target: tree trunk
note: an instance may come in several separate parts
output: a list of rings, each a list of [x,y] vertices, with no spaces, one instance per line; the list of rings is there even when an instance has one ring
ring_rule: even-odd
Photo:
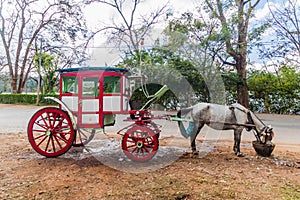
[[[17,92],[17,79],[14,75],[10,75],[10,79],[11,91],[12,94],[16,94]]]
[[[246,80],[242,81],[241,80],[240,84],[238,84],[237,90],[238,96],[238,103],[239,103],[245,107],[248,108],[250,108],[249,101],[249,96],[247,87]]]
[[[269,99],[267,94],[264,99],[265,113],[269,113],[268,114],[270,113],[269,108]]]
[[[243,57],[237,60],[236,61],[236,65],[237,73],[239,76],[239,80],[237,83],[237,87],[238,103],[239,103],[247,108],[250,108],[249,101],[249,95],[247,86],[246,71],[246,58],[242,56],[240,57]]]

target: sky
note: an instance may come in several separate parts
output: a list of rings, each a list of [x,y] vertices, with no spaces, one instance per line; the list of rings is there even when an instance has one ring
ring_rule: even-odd
[[[91,60],[86,64],[91,65],[112,65],[116,63],[119,59],[119,53],[116,49],[110,48],[103,48],[108,46],[105,43],[106,37],[102,34],[98,34],[90,44],[90,48]],[[202,0],[145,0],[142,5],[137,12],[142,14],[151,12],[151,10],[156,9],[162,5],[167,4],[168,9],[172,10],[174,16],[180,16],[180,14],[186,11],[193,11],[197,5],[201,4]],[[92,6],[88,6],[85,11],[88,24],[88,27],[93,30],[99,29],[99,27],[103,26],[103,23],[108,24],[112,22],[111,20],[116,18],[116,14],[114,10],[108,6],[106,6],[99,4],[97,5],[93,4]],[[268,0],[261,0],[261,1],[255,11],[255,16],[251,19],[250,24],[257,24],[261,22],[269,13],[269,8],[267,4]],[[279,7],[282,2],[287,2],[287,0],[269,0],[269,4],[275,5]],[[251,60],[255,60],[255,62],[260,63],[260,61],[257,54],[253,53],[250,57]],[[273,35],[272,30],[265,32],[263,37],[267,38]],[[165,25],[162,21],[162,26],[157,28],[162,30]],[[157,35],[154,35],[152,39],[156,39]],[[131,5],[124,5],[124,8],[128,7]],[[300,1],[298,1],[299,6],[300,5]],[[145,41],[146,43],[150,41]]]
[[[91,43],[90,47],[91,60],[86,65],[111,65],[115,64],[120,58],[119,53],[116,49],[110,48],[102,48],[108,46],[105,42],[106,38],[103,34],[98,34]],[[167,8],[173,11],[173,15],[179,15],[185,11],[192,11],[200,0],[145,0],[142,5],[137,11],[137,17],[141,14],[148,13],[159,8],[163,5],[168,4]],[[116,12],[108,6],[100,5],[93,5],[86,8],[85,15],[87,19],[88,25],[92,30],[96,30],[104,23],[108,24],[112,22],[112,18],[116,18]],[[160,27],[158,25],[155,32],[158,34],[153,34],[151,38],[145,39],[145,45],[149,45],[150,40],[154,41],[158,37],[160,32],[162,31],[166,24],[162,20]]]

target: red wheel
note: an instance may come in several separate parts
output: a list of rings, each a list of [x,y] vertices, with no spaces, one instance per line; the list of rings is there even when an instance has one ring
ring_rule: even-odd
[[[155,133],[150,129],[144,126],[133,126],[135,127],[129,129],[124,135],[122,141],[122,148],[127,157],[135,161],[147,161],[149,160],[154,156],[158,149],[159,143],[158,139]]]
[[[84,146],[85,145],[93,139],[95,134],[95,129],[81,128],[78,127],[76,136],[74,142],[73,141],[73,146],[78,147]]]
[[[67,113],[62,110],[58,108],[50,107],[41,109],[34,114],[29,122],[27,131],[28,135],[29,141],[35,151],[44,156],[49,157],[56,157],[61,155],[68,151],[72,145],[75,137],[75,133],[70,119]]]
[[[156,124],[153,122],[152,122],[149,124],[148,124],[147,128],[148,126],[151,130],[155,131],[154,132],[157,137],[157,139],[159,139],[160,133],[161,131],[157,125],[158,124]]]

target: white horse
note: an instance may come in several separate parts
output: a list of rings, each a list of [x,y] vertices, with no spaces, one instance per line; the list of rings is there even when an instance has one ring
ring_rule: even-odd
[[[196,151],[196,147],[195,140],[200,131],[205,124],[214,129],[219,130],[234,130],[234,143],[233,150],[237,156],[243,156],[240,149],[241,134],[244,128],[248,131],[254,130],[256,138],[259,142],[270,144],[272,139],[274,135],[273,131],[270,127],[265,125],[255,114],[248,109],[241,105],[236,103],[229,106],[215,104],[205,103],[200,103],[191,107],[184,109],[179,110],[177,114],[178,118],[193,119],[186,130],[182,122],[183,121],[177,121],[182,135],[186,138],[190,137],[191,141],[191,147],[194,154]]]

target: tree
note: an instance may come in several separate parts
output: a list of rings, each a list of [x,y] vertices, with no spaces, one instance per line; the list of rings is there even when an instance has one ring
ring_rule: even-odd
[[[300,109],[299,104],[300,100],[299,96],[300,92],[300,84],[299,86],[300,78],[300,73],[297,73],[295,69],[292,67],[284,65],[281,65],[279,69],[274,73],[269,72],[265,71],[255,71],[251,73],[248,81],[249,89],[253,96],[253,100],[252,105],[254,110],[258,111],[262,111],[270,113],[287,114],[293,114],[298,113]]]
[[[9,78],[9,76],[7,72],[0,72],[0,94],[3,92],[8,92]]]
[[[124,46],[126,47],[125,50],[126,53],[134,54],[138,54],[144,38],[150,33],[150,31],[156,23],[158,23],[159,18],[165,13],[166,5],[163,5],[155,10],[148,10],[146,14],[144,13],[138,13],[139,9],[143,2],[144,1],[138,0],[86,0],[86,4],[96,3],[100,3],[111,8],[112,8],[116,11],[117,15],[112,21],[109,25],[104,25],[101,29],[94,31],[94,33],[89,37],[92,38],[97,34],[101,32],[105,32],[108,36],[108,42],[118,47],[124,51]],[[125,3],[126,5],[126,10],[125,7]]]
[[[179,106],[187,107],[192,105],[199,101],[208,102],[210,98],[208,88],[205,83],[203,76],[199,72],[195,66],[189,60],[179,56],[168,48],[164,46],[157,46],[153,48],[146,51],[144,50],[140,52],[141,60],[136,56],[129,55],[123,62],[119,63],[119,66],[125,66],[130,68],[135,66],[141,62],[143,67],[143,75],[147,76],[148,82],[153,83],[145,86],[144,90],[147,90],[150,95],[155,93],[158,89],[157,84],[161,85],[165,85],[165,84],[169,87],[170,91],[163,96],[163,105],[167,105],[166,109],[167,108],[175,109]],[[137,98],[145,99],[145,94],[144,97],[139,93]],[[176,100],[174,97],[175,94]]]
[[[274,8],[274,10],[270,9],[272,17],[273,26],[274,28],[275,26],[277,35],[282,39],[289,41],[290,46],[291,50],[295,52],[297,56],[300,56],[300,5],[297,5],[297,1],[295,0],[288,0],[288,3],[280,8]]]
[[[300,60],[298,59],[300,55],[300,6],[297,0],[289,0],[278,6],[275,4],[269,2],[268,5],[269,5],[270,15],[269,20],[271,25],[270,27],[271,31],[276,33],[275,37],[273,37],[268,45],[259,45],[260,53],[261,57],[267,58],[273,60],[276,58],[280,59],[283,58],[287,59],[286,62],[294,63],[298,65],[300,64]]]
[[[178,19],[172,20],[169,26],[169,30],[173,32],[179,32],[186,35],[188,41],[183,43],[184,48],[181,48],[182,55],[189,58],[198,69],[204,77],[207,77],[207,81],[210,85],[209,92],[217,91],[214,96],[218,103],[225,103],[220,101],[225,96],[218,86],[221,85],[220,73],[225,72],[226,75],[222,78],[229,78],[228,82],[236,81],[236,99],[244,106],[249,107],[249,97],[246,78],[247,78],[247,56],[253,41],[261,39],[259,37],[268,26],[264,24],[249,30],[249,25],[250,17],[253,16],[253,10],[258,5],[259,0],[254,2],[250,1],[223,1],[219,0],[215,1],[205,0],[205,4],[200,6],[196,12],[186,12]],[[234,71],[238,74],[238,79],[228,74]]]
[[[193,80],[198,80],[197,78],[187,79],[193,87],[193,90],[197,93],[200,101],[217,103],[221,104],[225,104],[225,90],[220,71],[220,65],[216,61],[217,53],[222,46],[216,38],[214,33],[215,25],[215,21],[207,22],[202,15],[196,15],[190,12],[186,12],[182,14],[180,18],[175,18],[170,21],[169,25],[166,29],[166,33],[169,37],[169,44],[165,47],[183,60],[187,60],[192,66],[193,70],[186,68],[180,70],[182,74],[189,74],[193,77],[202,77],[202,81],[198,82],[203,84],[198,86],[205,89],[204,90],[200,90],[194,87],[197,85]]]
[[[252,92],[254,103],[253,107],[254,106],[253,110],[259,111],[262,112],[270,113],[270,109],[272,97],[275,93],[276,89],[275,83],[276,85],[276,76],[272,73],[264,71],[255,71],[251,73],[251,74],[248,81],[249,90]],[[257,108],[257,106],[263,106],[262,105],[264,106],[264,110],[260,109],[262,108]]]
[[[55,93],[55,86],[57,85],[58,77],[56,74],[56,69],[57,71],[58,67],[55,62],[55,57],[54,57],[49,54],[43,53],[41,54],[39,53],[35,55],[34,60],[34,64],[37,69],[39,66],[40,58],[41,60],[41,66],[42,68],[38,70],[40,74],[39,74],[43,81],[43,88],[44,94]],[[41,55],[41,59],[40,57]]]
[[[5,0],[0,0],[0,34],[6,58],[6,61],[5,65],[9,72],[10,76],[10,84],[12,89],[12,93],[21,93],[32,69],[34,60],[33,58],[36,53],[37,47],[36,43],[38,38],[43,38],[45,42],[48,51],[59,51],[66,42],[73,41],[74,47],[78,32],[85,32],[84,23],[80,6],[83,5],[75,0],[58,1],[52,0],[47,1],[39,0],[17,0],[13,1]]]
[[[249,97],[246,78],[247,78],[247,69],[246,71],[247,63],[248,37],[249,21],[252,15],[255,8],[261,0],[251,1],[247,0],[225,1],[218,0],[214,1],[209,0],[205,0],[207,10],[210,12],[210,17],[218,20],[219,24],[219,30],[218,35],[219,35],[218,39],[225,44],[226,54],[221,54],[221,52],[218,53],[218,57],[223,63],[234,67],[239,77],[239,81],[237,83],[237,92],[238,102],[244,106],[249,108]],[[227,58],[228,54],[233,60],[225,60],[224,57]]]

